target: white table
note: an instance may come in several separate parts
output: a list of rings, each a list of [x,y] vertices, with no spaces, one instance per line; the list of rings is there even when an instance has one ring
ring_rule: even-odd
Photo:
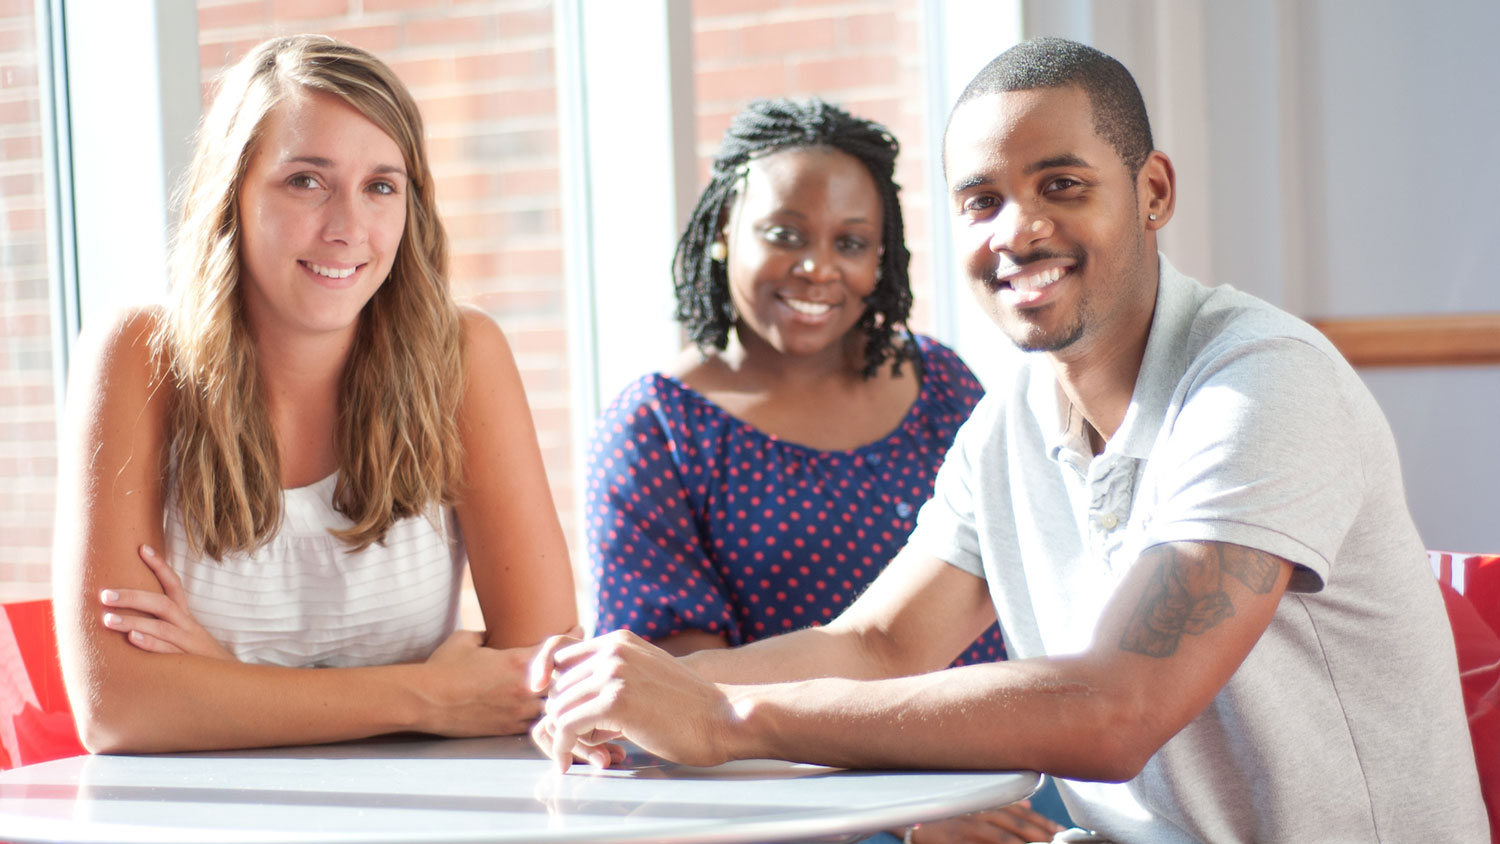
[[[460,740],[393,738],[346,744],[229,752],[132,756],[81,756],[0,772],[0,841],[171,844],[178,842],[274,842],[278,844],[346,844],[506,842],[645,842],[715,844],[743,842],[854,840],[873,831],[1004,805],[1028,797],[1039,780],[1032,772],[930,772],[854,771],[767,761],[739,762],[713,768],[689,768],[633,752],[623,767],[598,773],[583,765],[562,776],[523,737]]]

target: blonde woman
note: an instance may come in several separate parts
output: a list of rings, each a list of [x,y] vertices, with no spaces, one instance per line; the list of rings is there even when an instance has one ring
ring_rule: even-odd
[[[571,574],[519,375],[504,336],[489,318],[453,304],[446,279],[446,236],[438,218],[417,106],[388,67],[364,51],[316,35],[266,41],[227,72],[201,128],[173,254],[171,303],[127,313],[97,332],[73,370],[61,459],[54,590],[64,673],[84,744],[92,751],[159,751],[323,742],[408,730],[456,736],[520,732],[539,713],[540,701],[525,688],[524,668],[533,645],[576,624]],[[459,584],[467,560],[487,632],[455,632]]]

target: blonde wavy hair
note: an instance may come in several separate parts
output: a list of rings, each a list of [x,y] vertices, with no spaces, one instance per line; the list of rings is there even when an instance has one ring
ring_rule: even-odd
[[[389,67],[365,51],[319,35],[279,37],[258,45],[223,75],[213,104],[199,127],[194,158],[181,193],[181,214],[170,263],[171,299],[153,344],[174,393],[167,425],[167,466],[173,477],[168,494],[180,511],[191,552],[219,559],[230,552],[254,552],[279,528],[283,510],[278,448],[259,383],[255,348],[245,321],[241,289],[239,191],[269,113],[290,95],[306,89],[339,97],[387,133],[402,151],[408,180],[405,227],[392,270],[359,316],[356,337],[341,380],[335,436],[339,470],[333,505],[354,524],[332,533],[356,551],[382,540],[395,520],[429,512],[434,503],[450,504],[461,478],[462,452],[457,420],[465,367],[459,313],[447,284],[447,236],[439,219],[419,111],[410,94]]]

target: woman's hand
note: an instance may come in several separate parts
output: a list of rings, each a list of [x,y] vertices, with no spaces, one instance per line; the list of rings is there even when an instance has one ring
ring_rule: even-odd
[[[1032,842],[1051,842],[1055,834],[1065,828],[1032,810],[1028,802],[1023,801],[999,809],[989,810],[935,822],[923,823],[914,830],[910,839],[916,844],[1028,844]]]
[[[139,617],[115,612],[106,612],[103,617],[103,624],[110,629],[122,633],[131,644],[142,650],[155,653],[191,654],[225,660],[234,660],[234,656],[198,623],[188,608],[187,599],[178,576],[156,550],[149,545],[143,545],[137,550],[141,559],[153,573],[162,587],[163,593],[134,589],[103,590],[100,597],[102,604],[113,610],[132,610],[145,614]]]
[[[452,634],[424,663],[429,681],[418,692],[428,698],[432,713],[420,730],[447,736],[513,735],[526,732],[542,712],[542,696],[532,690],[528,681],[528,667],[538,647],[499,649],[483,646],[484,634],[475,631],[459,630]]]

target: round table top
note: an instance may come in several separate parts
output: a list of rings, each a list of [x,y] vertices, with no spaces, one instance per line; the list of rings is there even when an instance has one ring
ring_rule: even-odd
[[[70,841],[167,844],[196,841],[344,844],[506,842],[698,842],[702,844],[856,838],[880,830],[1004,805],[1027,797],[1038,785],[1037,773],[848,770],[755,759],[711,768],[694,768],[668,763],[636,751],[618,768],[598,772],[581,765],[562,775],[522,737],[476,739],[389,738],[346,744],[226,752],[127,756],[82,756],[29,766],[0,774],[0,835],[11,842]]]

